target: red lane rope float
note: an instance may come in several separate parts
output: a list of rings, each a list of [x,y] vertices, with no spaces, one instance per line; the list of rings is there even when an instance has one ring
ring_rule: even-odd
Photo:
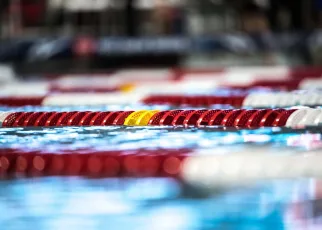
[[[63,126],[111,126],[115,125],[136,126],[136,121],[139,121],[145,114],[150,113],[149,117],[145,119],[144,124],[139,122],[138,124],[145,126],[147,125],[152,126],[212,126],[235,127],[248,128],[271,127],[277,126],[280,127],[285,126],[288,119],[296,110],[276,109],[260,109],[254,110],[237,109],[221,110],[188,110],[152,111],[147,110],[143,111],[116,111],[94,112],[87,111],[59,112],[23,112],[1,113],[4,114],[2,123],[2,127],[16,127]],[[139,112],[142,113],[135,117],[131,116]],[[126,121],[131,118],[131,125]]]
[[[310,78],[320,78],[322,74],[322,68],[320,67],[308,68],[304,67],[298,67],[300,68],[292,69],[290,76],[292,79],[304,79],[309,77]]]
[[[80,86],[78,87],[72,86],[68,87],[62,86],[51,86],[49,90],[49,92],[58,93],[86,93],[91,92],[100,93],[113,92],[117,92],[122,90],[122,88],[120,87],[92,87],[94,86],[87,87],[83,86],[85,87]]]
[[[208,123],[209,126],[217,126],[221,125],[221,123],[227,114],[228,114],[234,110],[220,110],[214,114],[210,119]]]
[[[40,115],[36,120],[34,124],[34,126],[38,127],[45,126],[46,123],[49,118],[54,114],[56,113],[54,112],[47,112],[40,114]],[[32,124],[29,124],[29,126],[32,126]]]
[[[202,115],[209,110],[198,110],[196,111],[195,111],[191,113],[187,116],[186,117],[183,123],[184,126],[195,125],[197,124],[197,122]]]
[[[248,120],[246,124],[246,127],[251,128],[261,127],[260,126],[260,124],[263,118],[266,114],[267,113],[271,111],[269,110],[260,110],[258,111],[253,114],[252,115]]]
[[[82,118],[89,112],[78,112],[76,113],[70,117],[67,121],[67,124],[65,125],[70,126],[77,126]]]
[[[172,110],[174,111],[169,111],[163,115],[163,116],[160,121],[159,125],[164,125],[168,126],[173,124],[172,123],[175,117],[182,112],[184,111],[182,110]]]
[[[259,124],[260,127],[269,127],[274,126],[273,124],[277,118],[281,113],[285,111],[286,110],[280,109],[276,110],[269,110],[262,118]]]
[[[298,111],[294,109],[295,110],[286,110],[282,112],[277,116],[275,120],[272,124],[272,126],[281,127],[281,126],[285,126],[288,119],[295,111]]]
[[[185,110],[187,111],[183,111],[176,115],[173,120],[172,123],[173,126],[178,126],[183,125],[184,121],[186,118],[186,117],[195,112],[194,110]]]
[[[20,97],[14,96],[12,97],[0,97],[0,105],[16,107],[23,106],[41,106],[45,98],[46,97]]]
[[[47,120],[45,126],[57,126],[57,124],[61,117],[65,117],[67,114],[67,112],[59,112],[52,114]]]
[[[24,113],[22,112],[16,112],[9,114],[5,119],[2,124],[3,127],[12,127],[14,125],[16,120],[20,118],[19,117]]]
[[[84,117],[80,119],[80,121],[78,125],[81,126],[89,126],[91,121],[99,112],[89,112],[85,115],[84,116]]]
[[[25,112],[27,113],[23,113],[16,119],[15,120],[14,124],[13,122],[13,127],[20,127],[24,124],[25,120],[29,120],[27,119],[34,113],[32,112]]]
[[[116,118],[114,119],[112,124],[115,125],[123,125],[125,121],[125,120],[128,116],[134,112],[135,111],[125,111],[127,112],[122,112],[116,116]],[[105,124],[107,124],[106,122]],[[112,121],[112,118],[111,119]]]
[[[89,112],[87,111],[83,112],[79,112],[76,111],[72,112],[25,112],[9,113],[7,117],[4,120],[2,126],[5,127],[12,127],[43,126],[96,126],[119,125],[123,125],[125,120],[134,111],[127,111],[105,112]]]
[[[34,112],[36,113],[32,113],[29,117],[25,119],[22,126],[26,126],[24,127],[33,125],[37,126],[35,124],[38,118],[44,114],[46,113],[42,112]]]
[[[98,113],[94,116],[90,122],[90,126],[96,126],[101,125],[101,124],[104,120],[107,117],[112,113],[110,112],[100,112]]]
[[[70,112],[68,113],[67,113],[60,117],[57,122],[55,126],[66,126],[68,123],[69,119],[75,115],[77,115],[77,112]]]
[[[123,111],[118,111],[116,112],[112,112],[108,114],[108,115],[104,117],[101,123],[102,126],[113,125],[114,121],[116,122],[117,124],[117,120],[115,121],[115,119],[119,116],[123,114]],[[129,116],[132,112],[129,112],[131,113],[128,113]],[[124,120],[125,120],[127,116],[126,116]],[[123,126],[124,121],[122,124]]]
[[[246,85],[247,86],[230,85],[232,86],[229,85],[224,88],[227,88],[245,90],[249,90],[255,88],[265,88],[283,90],[289,90],[289,91],[298,89],[300,84],[302,80],[298,79],[284,79],[280,80],[262,80],[256,81],[252,84]]]
[[[222,126],[230,127],[234,126],[235,121],[238,116],[243,112],[245,111],[243,110],[235,110],[233,111],[232,111],[226,115],[223,119],[221,123]]]
[[[161,120],[164,116],[165,115],[169,112],[167,111],[164,111],[154,114],[150,120],[148,125],[151,126],[156,126],[161,125]]]
[[[0,178],[5,179],[18,177],[51,176],[73,176],[96,177],[178,177],[181,171],[182,164],[185,159],[193,154],[193,150],[185,149],[166,149],[148,150],[144,149],[123,151],[105,151],[101,152],[93,150],[80,153],[73,152],[53,153],[49,153],[37,151],[25,151],[17,149],[2,149],[0,152]]]
[[[273,80],[267,80],[257,81],[248,88],[250,89],[253,87],[265,87],[277,89],[295,90],[298,89],[299,85],[301,82],[301,80],[291,79],[287,80],[277,80],[271,81]]]
[[[180,105],[201,106],[208,106],[218,104],[224,104],[241,107],[246,96],[198,96],[200,95],[194,96],[185,96],[175,95],[171,96],[165,95],[153,95],[143,99],[143,103],[148,104],[161,104]]]
[[[211,111],[204,112],[197,121],[197,124],[195,125],[200,126],[205,126],[209,124],[211,117],[219,111],[221,110],[209,110]]]
[[[249,118],[255,113],[258,111],[256,110],[245,110],[243,111],[235,118],[234,122],[234,126],[237,127],[245,127],[247,122],[248,122]]]

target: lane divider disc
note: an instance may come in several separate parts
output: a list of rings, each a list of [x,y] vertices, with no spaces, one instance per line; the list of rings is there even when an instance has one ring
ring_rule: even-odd
[[[276,127],[280,127],[285,126],[286,123],[289,117],[293,113],[298,110],[294,109],[292,110],[286,110],[280,113],[277,117],[273,123],[272,127],[273,126]]]
[[[208,123],[209,126],[217,126],[221,125],[221,123],[227,114],[228,114],[232,111],[234,110],[220,110],[214,114],[210,119]]]
[[[317,116],[314,122],[314,125],[321,125],[322,123],[322,113],[321,111],[320,115]]]
[[[82,118],[81,119],[78,125],[81,126],[89,126],[91,121],[99,112],[89,112]]]
[[[260,95],[251,94],[247,96],[244,100],[242,106],[245,107],[249,107],[253,106],[253,101]]]
[[[185,118],[192,113],[194,113],[194,110],[186,110],[181,112],[173,119],[173,120],[171,125],[174,126],[179,126],[183,125]]]
[[[299,125],[306,115],[311,111],[313,111],[310,109],[300,109],[291,114],[287,120],[286,124],[284,125],[287,127],[294,127],[299,126]]]
[[[0,115],[0,127],[3,127],[3,123],[6,119],[12,112],[1,112]]]
[[[124,125],[127,126],[147,126],[149,122],[153,115],[159,112],[158,110],[141,110],[143,111],[138,111],[131,114],[125,119]]]
[[[276,119],[280,114],[282,110],[270,110],[272,111],[268,111],[262,118],[259,124],[259,127],[272,127],[274,122]]]
[[[110,111],[106,112],[100,112],[95,115],[90,122],[90,126],[97,126],[102,125],[102,123],[106,117],[110,115],[113,112],[109,112]]]
[[[126,111],[124,112],[123,112],[116,117],[113,121],[113,125],[123,125],[125,121],[125,120],[128,116],[134,112],[135,111]]]
[[[312,126],[316,125],[315,122],[316,120],[322,112],[322,110],[320,109],[313,109],[307,113],[303,118],[298,125],[300,126],[304,126],[304,127],[308,126]]]
[[[66,112],[54,112],[46,121],[45,125],[43,126],[56,126],[56,124],[60,117],[66,115]]]
[[[15,122],[17,118],[23,114],[22,112],[13,112],[15,113],[10,113],[5,119],[2,124],[3,127],[12,127],[12,126]]]
[[[209,124],[211,117],[219,111],[221,110],[209,110],[211,111],[207,111],[203,113],[197,121],[196,125],[199,127],[200,126],[207,126]]]
[[[47,122],[47,121],[51,116],[55,114],[55,112],[45,112],[45,113],[39,116],[37,120],[36,120],[34,124],[36,124],[34,125],[38,127],[45,126]]]
[[[245,110],[239,114],[236,118],[233,125],[237,127],[245,127],[246,124],[249,119],[253,114],[257,112],[257,110]]]
[[[245,111],[243,110],[235,110],[231,112],[226,115],[223,119],[221,123],[221,126],[231,127],[234,126],[235,121],[238,116],[243,112]]]
[[[195,111],[189,114],[185,119],[183,123],[184,126],[192,125],[196,125],[198,120],[199,120],[199,119],[204,113],[208,111],[209,110],[199,110]]]
[[[45,112],[35,112],[29,116],[24,120],[23,125],[24,127],[33,126],[34,126],[34,124],[38,117],[42,115]]]
[[[78,112],[69,112],[65,114],[59,118],[56,124],[56,126],[66,126],[68,122],[69,119],[75,115],[77,115]]]
[[[255,128],[260,126],[258,125],[262,122],[261,121],[267,112],[270,112],[270,110],[259,110],[253,114],[248,120],[246,124],[246,127],[251,128]]]
[[[70,117],[67,122],[67,126],[77,126],[82,118],[89,112],[84,111],[86,112],[78,112]]]
[[[13,127],[19,127],[24,126],[24,124],[25,120],[29,120],[27,119],[35,113],[33,112],[27,112],[25,113],[24,113],[17,118],[13,125]]]
[[[140,122],[141,117],[142,117],[147,113],[150,111],[146,110],[140,110],[142,111],[137,111],[129,115],[125,120],[124,125],[127,126],[138,126]]]
[[[135,90],[136,86],[135,84],[122,84],[124,85],[120,86],[120,90],[125,93],[133,92]]]
[[[172,110],[174,111],[169,111],[165,114],[164,115],[161,119],[160,122],[160,126],[170,126],[172,123],[175,117],[183,111],[185,110]]]
[[[159,112],[153,115],[151,119],[150,120],[148,125],[151,126],[156,126],[161,125],[160,123],[162,118],[163,118],[164,115],[168,113],[168,111],[162,111],[160,112]]]
[[[106,116],[105,116],[101,122],[102,127],[103,126],[106,126],[113,125],[114,120],[120,115],[124,112],[122,111],[118,111],[116,112],[112,112],[110,113]],[[123,126],[123,123],[122,124]]]

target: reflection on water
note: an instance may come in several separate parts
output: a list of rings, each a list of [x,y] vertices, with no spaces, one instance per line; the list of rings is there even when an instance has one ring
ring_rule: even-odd
[[[199,198],[185,195],[186,187],[171,179],[112,179],[90,180],[75,178],[43,178],[41,179],[29,179],[1,182],[0,203],[0,224],[8,229],[28,229],[32,226],[38,229],[106,229],[107,225],[109,229],[151,229],[151,225],[158,229],[258,229],[309,229],[302,227],[318,226],[321,218],[321,194],[317,192],[322,182],[314,180],[280,181],[257,185],[250,188],[243,188],[232,190],[222,191],[207,197]]]
[[[188,128],[176,127],[178,128],[162,127],[141,128],[133,127],[57,127],[55,128],[4,128],[0,129],[0,148],[27,148],[44,150],[44,148],[49,149],[61,149],[94,148],[99,150],[120,149],[157,148],[214,148],[220,145],[225,146],[248,143],[255,144],[268,144],[279,147],[287,145],[308,148],[318,147],[322,136],[319,134],[304,134],[293,132],[287,130],[273,129],[247,130],[225,129],[219,127],[203,128]]]

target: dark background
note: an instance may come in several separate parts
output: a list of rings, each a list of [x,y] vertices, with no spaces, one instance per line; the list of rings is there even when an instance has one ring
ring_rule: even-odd
[[[73,7],[81,5],[73,0],[62,1],[54,6],[52,0],[1,0],[0,7],[1,16],[0,31],[0,62],[9,63],[22,73],[105,71],[112,69],[131,67],[168,67],[189,66],[193,63],[207,61],[207,67],[220,66],[224,63],[218,63],[218,59],[227,61],[228,66],[232,59],[237,64],[245,65],[242,61],[248,60],[246,64],[265,65],[321,65],[320,48],[322,40],[320,34],[320,28],[322,24],[322,0],[316,0],[204,0],[199,1],[191,0],[174,1],[164,0],[150,0],[148,6],[144,6],[140,0],[110,0],[107,6],[95,8],[95,2],[87,8],[79,9]],[[67,1],[72,7],[65,6]]]

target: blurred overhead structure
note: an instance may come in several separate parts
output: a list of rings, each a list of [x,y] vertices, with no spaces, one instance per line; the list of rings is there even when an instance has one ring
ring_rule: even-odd
[[[225,66],[243,63],[270,64],[276,63],[283,64],[317,64],[321,61],[319,35],[311,32],[320,12],[321,6],[314,0],[301,0],[295,1],[285,0],[183,0],[9,0],[1,0],[0,6],[2,20],[0,22],[0,37],[7,42],[0,46],[0,61],[22,63],[26,61],[33,62],[44,56],[46,60],[58,59],[63,62],[78,58],[104,66],[126,63],[144,65],[157,57],[164,61],[175,60],[167,63],[171,65],[196,63],[208,66],[221,65],[225,62]],[[135,56],[132,60],[120,61],[117,57],[124,59]],[[271,54],[282,57],[275,61]],[[233,58],[233,62],[226,62],[226,58]],[[160,55],[176,55],[174,56],[165,58]],[[83,62],[80,66],[89,66]],[[106,61],[105,57],[111,58]]]

